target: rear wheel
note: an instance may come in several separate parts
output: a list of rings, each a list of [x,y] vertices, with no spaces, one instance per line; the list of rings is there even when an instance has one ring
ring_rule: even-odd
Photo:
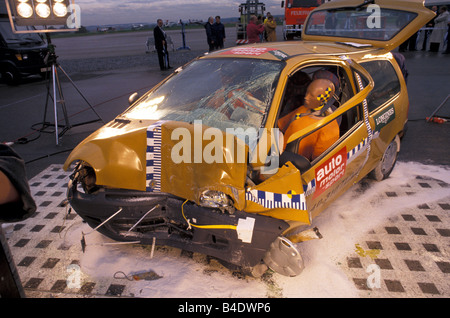
[[[397,134],[395,139],[389,144],[385,151],[381,160],[375,168],[370,172],[370,177],[378,181],[384,180],[384,179],[388,178],[392,171],[396,163],[400,146],[400,139]]]

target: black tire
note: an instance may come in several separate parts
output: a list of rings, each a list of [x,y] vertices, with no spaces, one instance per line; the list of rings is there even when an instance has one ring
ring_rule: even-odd
[[[1,74],[2,76],[2,81],[6,83],[8,85],[17,85],[20,83],[21,77],[19,73],[15,68],[14,66],[8,65],[4,68],[4,69]]]
[[[397,135],[396,137],[388,146],[385,151],[381,160],[375,168],[370,172],[369,176],[373,179],[378,180],[376,181],[381,181],[389,177],[394,167],[397,160],[398,154],[400,147],[400,139]]]

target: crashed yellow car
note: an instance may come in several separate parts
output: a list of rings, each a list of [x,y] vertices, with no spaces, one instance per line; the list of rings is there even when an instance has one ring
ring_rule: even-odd
[[[108,237],[120,241],[171,246],[208,255],[256,276],[262,274],[268,267],[282,275],[295,276],[303,270],[303,262],[297,246],[303,241],[320,236],[319,229],[314,227],[314,218],[347,189],[369,174],[379,180],[388,177],[395,164],[406,125],[409,105],[405,77],[399,64],[390,51],[407,39],[433,17],[434,13],[423,7],[422,1],[381,1],[346,0],[329,2],[312,11],[305,23],[302,41],[264,43],[229,48],[202,56],[179,68],[161,83],[142,96],[135,99],[125,111],[79,144],[68,157],[64,169],[74,169],[69,185],[68,198],[71,205],[88,224]]]

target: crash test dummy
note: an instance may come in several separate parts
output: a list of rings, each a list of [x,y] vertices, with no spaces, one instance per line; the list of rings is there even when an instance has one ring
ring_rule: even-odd
[[[284,150],[286,147],[286,142],[292,134],[313,124],[332,112],[328,106],[330,99],[334,97],[335,89],[333,82],[327,79],[316,79],[309,84],[305,96],[303,105],[278,120],[279,129],[284,133]],[[297,153],[305,157],[311,161],[319,156],[335,142],[339,139],[339,126],[336,119],[311,134],[301,139],[299,144]]]

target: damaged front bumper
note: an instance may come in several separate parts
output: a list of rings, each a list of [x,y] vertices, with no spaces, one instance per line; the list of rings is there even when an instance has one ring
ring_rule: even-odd
[[[224,262],[238,266],[244,269],[253,268],[261,263],[271,245],[289,226],[285,221],[266,216],[236,210],[231,212],[213,208],[202,207],[178,197],[164,193],[156,193],[119,189],[101,188],[91,193],[86,193],[79,188],[79,181],[73,177],[69,184],[68,193],[68,198],[72,207],[90,226],[111,239],[123,242],[138,242],[142,244],[151,244],[171,246],[188,251],[202,253],[216,258]]]

